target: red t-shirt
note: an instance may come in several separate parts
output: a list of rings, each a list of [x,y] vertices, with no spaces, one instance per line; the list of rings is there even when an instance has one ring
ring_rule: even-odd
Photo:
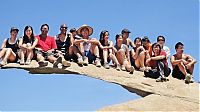
[[[40,48],[44,51],[46,52],[47,51],[53,49],[57,49],[57,47],[56,42],[54,38],[50,36],[48,36],[45,38],[43,38],[39,35],[35,37],[38,39],[38,43],[37,43],[36,47]]]
[[[150,66],[153,68],[157,67],[156,62],[155,60],[151,60],[150,62]],[[160,55],[158,56],[160,56],[164,55],[166,58],[167,55],[165,51],[161,51]],[[167,59],[162,59],[164,60],[161,60],[165,65],[166,66],[168,67]],[[153,56],[151,57],[156,57],[154,56]]]

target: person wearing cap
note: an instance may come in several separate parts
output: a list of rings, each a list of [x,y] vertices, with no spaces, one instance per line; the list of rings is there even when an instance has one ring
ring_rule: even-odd
[[[114,52],[113,51],[114,47],[113,42],[109,40],[109,32],[107,30],[103,30],[100,34],[100,36],[99,43],[100,41],[99,46],[100,50],[99,48],[100,53],[101,63],[106,69],[109,69],[110,68],[109,63],[111,61],[112,59],[112,61],[116,66],[116,70],[120,71],[118,70],[120,70],[120,65],[116,57]]]
[[[129,46],[133,47],[132,48],[136,46],[134,45],[133,41],[129,38],[129,34],[132,33],[127,29],[123,29],[121,32],[123,40],[123,44],[127,45],[129,49]]]
[[[163,51],[164,50],[167,54],[167,60],[170,56],[170,51],[169,47],[165,46],[165,37],[161,35],[157,37],[157,43],[160,44],[160,45]]]
[[[33,31],[33,28],[30,26],[26,26],[24,29],[24,35],[23,37],[19,39],[19,45],[20,51],[19,49],[18,55],[20,59],[20,64],[23,65],[25,64],[28,65],[30,64],[32,59],[34,55],[34,52],[33,52],[35,48],[36,44],[37,45],[38,40],[39,39],[35,38]],[[25,59],[26,57],[26,61],[25,63]]]
[[[196,62],[196,61],[193,57],[189,55],[184,53],[184,44],[181,42],[177,42],[175,46],[176,54],[172,55],[170,60],[173,68],[172,77],[179,79],[185,79],[185,83],[190,83],[194,82],[193,77],[194,65]]]
[[[18,28],[14,27],[12,27],[10,31],[10,38],[6,38],[3,42],[1,48],[0,54],[0,58],[2,61],[0,62],[0,66],[4,66],[5,65],[9,62],[17,62],[17,53],[19,48],[18,47],[18,41],[17,37],[19,30]]]
[[[131,73],[129,74],[133,74],[134,70],[134,69],[133,65],[132,67],[129,61],[127,60],[131,60],[129,58],[129,51],[127,45],[123,44],[122,34],[121,36],[121,34],[117,34],[115,40],[116,38],[116,45],[114,47],[114,51],[116,55],[118,61],[121,66],[121,70],[124,71],[128,70],[127,71]]]
[[[57,49],[56,41],[55,41],[54,37],[49,36],[48,34],[49,28],[48,24],[42,24],[40,30],[41,30],[41,34],[35,37],[38,39],[38,42],[36,46],[36,51],[38,63],[40,67],[47,66],[48,64],[49,63],[44,60],[49,60],[54,65],[52,66],[57,67],[59,63],[62,63],[63,67],[65,62],[66,64],[66,61],[61,59],[63,58],[59,56],[57,59],[54,55],[55,53],[54,54],[55,49]]]
[[[99,42],[98,40],[94,38],[91,38],[88,36],[92,35],[93,31],[93,28],[87,25],[82,25],[77,31],[77,35],[78,35],[83,38],[82,39],[78,39],[74,41],[74,44],[79,46],[80,49],[77,49],[77,47],[73,47],[75,48],[75,53],[78,58],[78,64],[82,64],[86,66],[87,66],[89,62],[90,64],[94,62],[92,61],[95,61],[97,67],[101,67],[100,59],[99,54],[99,47],[98,49]]]
[[[57,46],[57,51],[56,49],[57,55],[61,56],[63,61],[68,63],[64,63],[66,64],[67,67],[67,65],[70,66],[70,65],[71,64],[66,61],[63,60],[70,60],[70,58],[73,53],[73,38],[71,33],[67,33],[67,28],[68,28],[66,24],[61,24],[60,27],[60,33],[55,36],[55,38]]]

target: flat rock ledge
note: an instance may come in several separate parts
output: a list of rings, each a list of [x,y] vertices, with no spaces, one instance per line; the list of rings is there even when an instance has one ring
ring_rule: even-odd
[[[94,78],[108,82],[113,83],[120,85],[129,91],[138,95],[142,96],[142,98],[126,102],[120,104],[112,105],[107,107],[103,107],[97,111],[195,111],[200,112],[200,103],[199,94],[200,90],[199,86],[200,84],[198,83],[185,84],[183,80],[179,80],[175,79],[170,76],[169,81],[165,82],[156,82],[155,79],[146,78],[142,72],[136,71],[132,74],[122,71],[118,71],[112,68],[110,69],[106,69],[102,67],[98,68],[93,65],[86,66],[80,67],[75,63],[71,61],[71,67],[65,68],[54,68],[50,62],[47,67],[40,67],[34,59],[30,65],[20,65],[16,63],[10,63],[0,68],[3,69],[9,69],[14,68],[27,70],[31,74],[77,74],[86,76]],[[94,102],[97,103],[99,102]]]

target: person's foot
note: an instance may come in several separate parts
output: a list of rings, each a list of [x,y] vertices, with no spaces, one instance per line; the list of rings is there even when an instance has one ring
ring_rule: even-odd
[[[97,58],[95,62],[96,62],[96,67],[101,67],[101,64],[99,59]]]
[[[132,65],[130,69],[130,74],[133,74],[135,69],[134,68]]]
[[[104,68],[109,69],[110,67],[108,63],[104,63]]]
[[[189,74],[187,74],[185,78],[185,83],[188,84],[190,83],[191,79],[191,75]]]
[[[0,62],[0,66],[3,66],[7,64],[7,62],[3,60]]]
[[[163,81],[161,76],[157,78],[156,81],[157,82],[162,82]]]
[[[194,79],[192,75],[190,82],[190,83],[194,83]]]
[[[20,59],[20,65],[24,65],[25,63],[24,59]]]
[[[40,67],[44,67],[48,65],[48,62],[44,61],[40,61],[38,62],[39,66]]]
[[[116,69],[118,71],[120,71],[120,66],[121,65],[117,64]]]
[[[126,69],[124,65],[121,65],[121,69],[122,71],[126,71]]]
[[[84,66],[88,66],[88,57],[84,56],[83,59],[83,64]]]
[[[82,57],[80,57],[76,60],[79,62],[76,62],[80,65],[84,64],[83,63],[83,61]]]
[[[26,65],[30,65],[31,61],[30,59],[27,59],[25,63]]]
[[[143,72],[147,70],[146,69],[145,67],[141,67],[139,70]]]
[[[70,67],[71,65],[72,64],[65,60],[62,60],[62,63],[63,67]]]
[[[56,61],[53,63],[53,67],[58,67],[58,64],[61,63],[62,63],[62,57],[58,57]]]

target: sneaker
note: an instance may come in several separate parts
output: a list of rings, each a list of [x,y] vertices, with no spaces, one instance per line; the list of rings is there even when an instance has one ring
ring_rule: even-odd
[[[84,60],[83,63],[84,66],[88,66],[88,57],[84,56],[83,59]]]
[[[30,59],[27,59],[25,63],[26,65],[30,65],[31,61]]]
[[[130,74],[133,74],[135,69],[134,68],[132,65],[130,69]]]
[[[63,66],[66,67],[70,67],[71,65],[71,63],[67,62],[69,61],[63,60],[62,63]]]
[[[0,64],[0,66],[3,66],[7,64],[7,62],[5,61],[1,61]]]
[[[39,66],[40,67],[44,67],[48,65],[48,62],[44,61],[40,61],[38,62]]]
[[[163,81],[161,76],[158,76],[160,77],[156,79],[156,82],[162,82]]]
[[[120,71],[120,67],[119,63],[116,67],[116,70],[119,71]]]
[[[194,83],[194,79],[192,74],[191,77],[190,83]]]
[[[122,65],[121,68],[122,71],[126,71],[126,69],[124,65]]]
[[[56,61],[53,63],[53,67],[58,67],[58,64],[61,63],[62,63],[62,57],[58,57]]]
[[[108,63],[104,63],[104,68],[109,69],[110,67]]]
[[[101,64],[99,59],[97,58],[95,62],[96,62],[96,67],[101,67]]]
[[[191,79],[191,75],[189,74],[187,74],[185,78],[185,83],[188,84],[189,84]]]
[[[20,59],[20,65],[24,65],[25,64],[24,59]]]
[[[81,65],[83,64],[83,60],[82,57],[79,57],[77,60],[79,61],[77,63]]]
[[[147,68],[143,67],[139,69],[140,71],[144,72],[146,69]]]

